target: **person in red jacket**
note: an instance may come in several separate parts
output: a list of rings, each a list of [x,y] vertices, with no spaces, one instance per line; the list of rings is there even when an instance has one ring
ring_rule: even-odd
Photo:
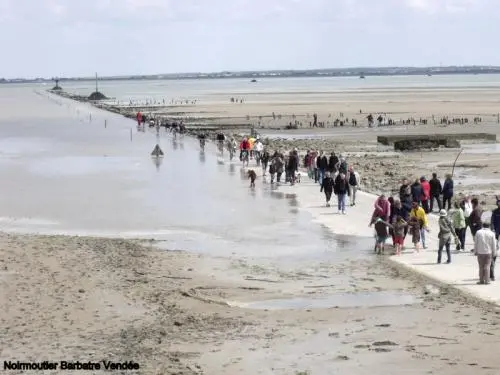
[[[430,206],[431,192],[430,183],[426,180],[425,176],[421,176],[420,180],[422,191],[422,199],[421,197],[422,207],[427,215],[430,211]]]
[[[243,151],[246,151],[248,154],[250,150],[250,144],[247,138],[245,137],[240,143],[240,147],[239,145],[240,151],[240,160],[242,160]]]
[[[140,111],[138,112],[137,113],[136,117],[138,125],[139,126],[141,126],[142,121],[142,117],[143,117],[142,113]]]

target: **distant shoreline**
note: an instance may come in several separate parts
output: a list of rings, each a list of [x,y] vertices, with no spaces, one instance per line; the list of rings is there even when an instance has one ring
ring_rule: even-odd
[[[253,71],[231,72],[227,71],[215,73],[188,73],[166,74],[140,75],[99,77],[99,81],[125,81],[158,80],[225,79],[244,79],[293,78],[342,77],[361,77],[368,78],[371,76],[417,76],[452,75],[473,75],[500,74],[500,67],[492,66],[466,66],[464,67],[430,67],[422,68],[400,67],[378,68],[356,68],[334,69],[300,70],[260,71]],[[28,79],[22,78],[10,79],[0,78],[0,83],[8,84],[17,83],[40,83],[53,82],[53,79],[42,78]],[[95,81],[95,77],[59,77],[59,82],[80,82]]]

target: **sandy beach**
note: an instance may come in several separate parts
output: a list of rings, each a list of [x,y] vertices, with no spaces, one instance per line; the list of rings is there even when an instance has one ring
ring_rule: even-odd
[[[500,319],[495,309],[446,289],[438,296],[424,295],[425,280],[381,260],[374,267],[369,259],[340,264],[308,263],[288,270],[273,264],[252,264],[251,260],[200,257],[181,252],[159,251],[152,244],[80,237],[56,237],[1,235],[2,316],[2,358],[23,361],[57,360],[76,361],[133,361],[140,365],[139,374],[321,374],[325,371],[352,371],[356,367],[356,374],[384,374],[396,371],[412,371],[419,374],[438,372],[445,375],[475,373],[492,375],[498,373],[500,365],[489,349],[499,333]],[[244,302],[284,298],[287,294],[309,298],[328,295],[335,306],[335,295],[384,291],[403,293],[408,303],[385,307],[359,306],[322,309],[308,308],[295,310],[247,309],[234,306],[236,300]],[[332,283],[340,272],[349,280],[346,284]]]

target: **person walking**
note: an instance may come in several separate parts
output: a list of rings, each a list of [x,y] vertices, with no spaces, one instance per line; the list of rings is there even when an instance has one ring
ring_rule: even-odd
[[[338,200],[338,212],[344,214],[346,214],[346,198],[348,187],[348,183],[347,183],[345,174],[341,173],[339,173],[336,178],[335,181],[334,187],[334,191],[337,196]]]
[[[381,194],[377,199],[374,204],[374,210],[372,216],[371,223],[369,224],[373,224],[377,218],[381,218],[385,221],[389,221],[391,212],[390,211],[390,203],[386,197],[385,194]]]
[[[457,243],[456,250],[465,250],[465,233],[466,227],[464,211],[458,202],[454,202],[454,208],[448,212],[449,218],[453,225],[455,233],[458,237],[459,243]]]
[[[443,208],[448,210],[451,209],[451,200],[454,194],[454,182],[453,182],[451,174],[447,174],[446,177],[443,187],[442,191],[443,197]],[[448,208],[446,208],[446,203],[448,203]]]
[[[326,207],[330,207],[330,202],[334,186],[334,181],[332,177],[331,176],[330,172],[326,172],[321,187],[320,192],[324,192],[326,200]]]
[[[490,284],[490,280],[491,262],[493,257],[496,257],[497,253],[497,241],[495,237],[495,233],[491,231],[489,222],[482,222],[482,228],[477,231],[474,237],[474,253],[477,257],[479,268],[479,280],[477,284],[483,285]]]
[[[495,237],[498,244],[498,240],[500,235],[500,199],[497,198],[497,207],[496,209],[492,211],[491,222],[491,228],[495,234]],[[496,255],[492,257],[492,262],[490,268],[490,278],[493,282],[495,280],[494,269],[495,269],[496,261],[497,256]]]
[[[412,200],[413,202],[417,202],[420,206],[422,198],[423,194],[422,185],[421,187],[420,179],[417,178],[413,184],[411,186],[411,192]]]
[[[466,237],[467,228],[470,228],[470,216],[473,210],[470,196],[466,195],[464,199],[462,200],[460,204],[463,210],[464,210],[464,214],[466,223],[465,236]]]
[[[442,190],[443,190],[441,182],[437,177],[437,173],[433,173],[432,178],[429,182],[430,188],[430,212],[433,212],[434,205],[434,201],[436,201],[438,205],[438,209],[441,210],[442,208],[441,198]]]
[[[422,206],[426,214],[430,213],[429,202],[431,198],[431,190],[429,182],[426,180],[425,176],[420,177],[420,182],[422,190],[422,196],[421,198]]]
[[[353,167],[349,167],[348,176],[348,182],[350,194],[350,205],[355,207],[356,203],[356,194],[358,189],[360,178],[359,179],[359,174],[355,171]]]
[[[321,186],[322,182],[323,178],[328,166],[328,160],[323,151],[321,151],[320,154],[317,159],[318,175],[318,181]]]
[[[424,233],[429,232],[428,223],[428,219],[426,214],[423,208],[419,206],[418,202],[413,202],[412,205],[412,209],[410,213],[410,218],[414,217],[415,218],[417,219],[419,226],[420,234],[420,238],[422,245],[423,248],[426,249],[426,237]]]
[[[412,199],[411,187],[407,178],[404,178],[400,187],[399,192],[399,198],[402,204],[409,203],[407,204],[411,205]]]
[[[480,206],[479,207],[479,202],[477,198],[473,198],[471,201],[472,209],[472,211],[469,218],[470,224],[471,232],[473,236],[474,237],[478,230],[481,229],[482,225],[482,216],[483,212]]]
[[[404,244],[405,234],[408,224],[403,218],[402,216],[398,215],[397,215],[394,222],[393,227],[394,238],[395,250],[396,255],[400,255]]]
[[[446,248],[447,260],[447,264],[451,263],[451,253],[450,248],[452,235],[458,243],[458,239],[456,235],[452,224],[447,217],[448,215],[446,210],[442,209],[439,214],[440,216],[438,221],[439,225],[439,231],[438,236],[439,242],[437,263],[439,264],[441,263],[442,255],[443,248]]]

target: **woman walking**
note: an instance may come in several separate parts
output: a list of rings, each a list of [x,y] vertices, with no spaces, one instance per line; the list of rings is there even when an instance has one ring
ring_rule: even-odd
[[[330,207],[330,202],[333,191],[334,185],[334,181],[332,177],[331,176],[330,172],[326,172],[321,187],[320,192],[324,191],[326,200],[326,207]]]

